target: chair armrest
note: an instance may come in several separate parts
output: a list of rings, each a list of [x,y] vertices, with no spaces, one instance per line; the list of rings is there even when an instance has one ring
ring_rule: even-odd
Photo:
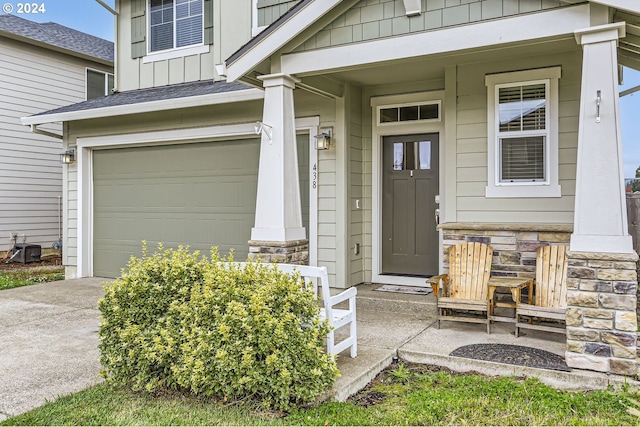
[[[440,290],[440,282],[442,281],[443,285],[442,288],[443,292],[443,296],[447,294],[448,282],[448,278],[449,280],[448,274],[443,274],[441,275],[433,276],[425,281],[427,284],[431,285],[434,294],[438,299],[441,295]]]
[[[340,293],[336,295],[332,296],[331,295],[330,302],[331,306],[333,306],[341,302],[348,300],[348,299],[355,298],[357,294],[357,288],[353,287],[351,287]]]

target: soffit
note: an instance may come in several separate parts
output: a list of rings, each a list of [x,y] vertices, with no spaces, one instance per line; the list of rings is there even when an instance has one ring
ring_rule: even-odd
[[[640,70],[640,15],[619,11],[614,12],[614,22],[626,22],[626,36],[618,41],[618,51],[621,63],[624,65],[637,70]]]
[[[535,42],[504,45],[494,48],[471,51],[463,51],[439,55],[434,55],[417,59],[378,64],[369,64],[365,67],[338,71],[330,73],[322,72],[323,76],[335,80],[347,82],[364,87],[375,86],[431,80],[444,79],[445,69],[450,66],[458,66],[497,61],[504,61],[506,57],[511,61],[516,61],[520,58],[549,55],[554,53],[580,49],[572,35],[566,37],[549,40],[536,40]]]

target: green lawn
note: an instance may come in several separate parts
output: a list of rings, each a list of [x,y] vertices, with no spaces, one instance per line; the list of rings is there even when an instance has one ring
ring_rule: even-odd
[[[249,402],[222,403],[212,399],[191,397],[175,394],[156,396],[130,392],[103,384],[79,393],[65,397],[25,414],[7,420],[0,425],[287,425],[586,425],[640,425],[638,395],[627,390],[579,392],[558,391],[540,383],[536,379],[494,378],[476,375],[459,375],[425,365],[399,365],[393,370],[386,370],[364,390],[345,403],[326,403],[314,408],[306,408],[287,414],[264,411]]]
[[[38,266],[36,267],[30,267],[18,270],[0,270],[0,290],[9,289],[24,286],[64,279],[64,266]]]

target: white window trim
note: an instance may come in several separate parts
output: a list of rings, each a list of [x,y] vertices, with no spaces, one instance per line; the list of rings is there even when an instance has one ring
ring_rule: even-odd
[[[158,52],[150,53],[142,58],[143,63],[150,63],[176,58],[184,57],[193,55],[209,53],[210,51],[210,45],[195,45],[175,49]]]
[[[151,0],[146,0],[146,42],[147,54],[143,59],[143,63],[153,62],[201,53],[205,53],[209,51],[209,46],[204,44],[204,19],[205,21],[204,1],[203,0],[202,19],[202,43],[179,47],[175,47],[177,42],[176,19],[175,9],[176,5],[175,0],[173,4],[174,9],[173,28],[173,48],[152,52],[151,49]]]
[[[258,26],[258,1],[260,0],[252,0],[252,37],[254,37],[262,32],[268,26]]]
[[[376,114],[377,126],[383,126],[381,127],[392,126],[405,125],[408,123],[422,123],[437,122],[441,121],[442,111],[442,100],[432,100],[434,101],[415,102],[403,103],[387,105],[383,105],[376,107]],[[424,119],[410,120],[390,122],[381,122],[380,117],[382,109],[397,108],[417,106],[422,105],[438,105],[438,117],[433,119]]]
[[[85,67],[85,94],[84,99],[88,101],[88,71],[99,73],[104,75],[104,96],[105,96],[109,95],[108,82],[108,77],[111,76],[115,77],[113,73],[111,73],[101,70],[88,67]]]
[[[488,144],[488,183],[485,194],[487,198],[545,197],[561,197],[561,187],[558,180],[559,161],[558,156],[558,119],[559,115],[558,104],[558,80],[561,76],[561,67],[551,67],[547,68],[495,74],[485,76],[485,83],[487,87]],[[530,84],[546,82],[548,94],[547,109],[548,123],[545,161],[546,175],[546,182],[525,182],[499,183],[499,175],[500,155],[498,141],[498,118],[497,89],[502,86],[516,84]]]

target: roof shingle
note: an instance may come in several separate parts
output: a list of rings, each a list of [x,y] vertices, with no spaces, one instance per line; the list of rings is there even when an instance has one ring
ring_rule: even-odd
[[[69,28],[53,22],[43,23],[37,23],[9,14],[2,14],[0,17],[0,30],[9,33],[53,46],[106,61],[110,62],[114,62],[114,43],[104,39]]]
[[[228,83],[225,81],[216,81],[208,80],[157,87],[121,92],[93,99],[37,114],[34,116],[55,114],[121,106],[157,101],[221,93],[251,89],[251,87],[239,82]]]

